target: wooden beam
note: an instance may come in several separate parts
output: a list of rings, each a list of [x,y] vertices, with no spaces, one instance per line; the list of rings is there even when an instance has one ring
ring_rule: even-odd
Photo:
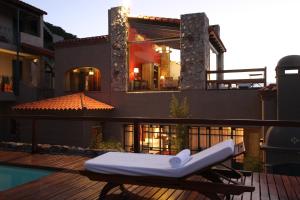
[[[216,119],[194,118],[155,118],[133,117],[113,117],[113,118],[93,116],[70,116],[48,115],[26,115],[0,115],[0,119],[24,119],[47,120],[55,120],[78,121],[95,121],[110,122],[133,123],[144,124],[142,123],[165,124],[187,124],[191,125],[195,124],[200,125],[220,125],[241,126],[253,126],[257,127],[262,126],[268,126],[291,127],[300,127],[300,120],[269,120],[247,119]]]
[[[134,127],[134,151],[135,153],[139,153],[140,151],[140,133],[139,124],[136,120],[133,125]]]

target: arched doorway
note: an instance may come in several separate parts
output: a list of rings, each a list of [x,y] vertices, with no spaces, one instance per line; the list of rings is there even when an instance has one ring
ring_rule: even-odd
[[[78,67],[70,70],[65,73],[65,91],[75,92],[80,91],[100,91],[101,89],[101,74],[100,70],[94,67]]]

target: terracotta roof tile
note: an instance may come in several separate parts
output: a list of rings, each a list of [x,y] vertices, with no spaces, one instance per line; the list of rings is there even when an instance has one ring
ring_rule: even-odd
[[[87,96],[83,93],[77,93],[75,94],[67,95],[43,100],[25,103],[17,105],[12,108],[15,110],[86,110],[110,110],[114,109],[114,107],[104,103],[96,100]]]

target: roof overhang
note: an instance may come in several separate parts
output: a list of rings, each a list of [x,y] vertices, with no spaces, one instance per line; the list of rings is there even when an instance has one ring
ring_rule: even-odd
[[[21,43],[21,48],[23,52],[35,55],[44,56],[54,58],[54,51],[52,51],[48,49],[43,48],[31,45],[27,43]]]
[[[13,6],[13,7],[25,10],[39,15],[47,15],[47,12],[44,11],[38,8],[24,2],[20,0],[4,0],[6,1],[1,1],[1,3],[3,3],[7,5]]]

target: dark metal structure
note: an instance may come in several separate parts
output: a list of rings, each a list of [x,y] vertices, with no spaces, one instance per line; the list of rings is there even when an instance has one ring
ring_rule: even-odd
[[[300,175],[300,132],[300,128],[292,127],[270,127],[267,132],[264,145],[262,145],[262,149],[266,151],[265,158],[267,171],[269,172],[293,175]],[[299,104],[300,100],[300,55],[291,55],[283,58],[279,61],[276,69],[277,75],[277,120],[288,120],[295,121],[300,119],[300,108]]]

